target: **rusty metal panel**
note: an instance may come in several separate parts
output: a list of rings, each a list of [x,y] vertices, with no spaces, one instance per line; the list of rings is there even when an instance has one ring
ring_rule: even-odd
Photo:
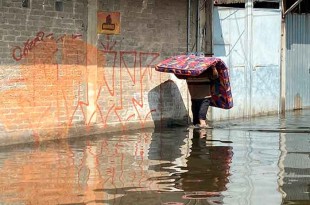
[[[310,38],[309,34],[310,30],[310,14],[288,14],[286,18],[286,84],[286,109],[289,110],[306,108],[310,108],[310,62],[309,58],[310,54]]]

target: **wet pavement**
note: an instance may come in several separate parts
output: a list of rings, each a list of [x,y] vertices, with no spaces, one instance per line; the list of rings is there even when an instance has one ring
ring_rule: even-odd
[[[120,134],[100,135],[84,138],[43,142],[39,144],[28,144],[9,146],[0,148],[0,204],[82,204],[145,205],[190,205],[209,204],[250,205],[310,204],[310,110],[286,113],[286,116],[272,116],[215,123],[213,130],[192,130],[185,127],[177,127],[166,129],[152,129]]]

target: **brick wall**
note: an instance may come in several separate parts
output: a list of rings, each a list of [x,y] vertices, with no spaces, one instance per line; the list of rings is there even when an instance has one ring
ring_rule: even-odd
[[[102,34],[98,36],[98,48],[101,52],[106,53],[106,65],[104,69],[106,80],[106,84],[102,84],[102,98],[99,99],[99,105],[103,111],[103,115],[101,121],[105,121],[105,117],[110,109],[115,110],[116,113],[109,115],[111,120],[122,121],[139,121],[143,127],[144,122],[149,119],[158,120],[169,118],[182,118],[186,113],[183,103],[181,103],[182,109],[178,109],[174,106],[183,102],[179,97],[185,92],[178,89],[172,91],[171,87],[175,87],[174,82],[164,83],[167,79],[167,75],[161,75],[148,66],[172,55],[186,52],[186,1],[182,1],[174,0],[170,1],[140,0],[117,0],[113,1],[103,0],[98,0],[98,6],[100,11],[113,12],[118,10],[121,14],[121,31],[119,35],[106,35]],[[112,74],[117,83],[113,86]],[[107,92],[107,90],[113,90],[116,94]],[[110,105],[106,106],[109,102],[114,102]],[[172,94],[177,97],[171,98]],[[119,88],[118,83],[122,85]],[[109,48],[112,44],[113,48]]]
[[[155,121],[162,121],[166,119],[183,119],[187,112],[185,104],[182,99],[186,92],[184,83],[170,81],[170,75],[157,72],[151,67],[161,60],[171,55],[186,52],[186,1],[174,0],[170,1],[140,0],[118,0],[112,1],[98,0],[98,11],[113,11],[120,12],[121,18],[121,31],[119,35],[97,35],[97,45],[90,45],[86,44],[87,34],[87,0],[64,0],[60,11],[56,11],[55,0],[29,0],[29,7],[23,7],[21,0],[0,0],[0,116],[0,132],[1,139],[8,139],[14,132],[17,139],[20,134],[26,139],[30,135],[36,140],[42,140],[55,137],[55,129],[59,136],[67,137],[70,132],[77,133],[76,126],[80,127],[78,132],[95,128],[88,119],[96,118],[95,125],[102,133],[110,127],[123,130],[148,126]],[[95,63],[86,56],[93,54],[97,56],[97,65],[95,78],[90,78],[88,74],[93,73],[88,65]],[[88,112],[90,104],[88,97],[91,94],[96,96],[93,113]],[[51,130],[51,136],[45,135],[47,128]],[[97,86],[90,88],[90,83]]]

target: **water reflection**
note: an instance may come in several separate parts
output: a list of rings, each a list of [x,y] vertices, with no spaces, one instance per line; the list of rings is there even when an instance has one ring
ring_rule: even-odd
[[[208,133],[203,137],[201,137],[201,131],[193,131],[193,136],[191,140],[192,142],[191,149],[187,158],[186,166],[182,167],[183,172],[181,172],[179,178],[176,182],[175,187],[184,191],[190,192],[194,191],[207,192],[219,192],[227,190],[226,186],[229,181],[228,178],[230,174],[229,171],[231,160],[233,155],[231,146],[212,146],[212,143],[206,143],[208,142],[212,142],[212,131],[208,129]],[[211,141],[207,141],[208,138]]]
[[[281,191],[283,191],[285,197],[283,203],[285,205],[295,204],[302,205],[310,204],[310,134],[300,133],[298,135],[290,133],[286,133],[281,135],[281,141],[286,143],[282,143],[282,150],[283,156],[280,165],[283,170],[281,177]]]
[[[229,169],[232,157],[232,146],[212,146],[212,130],[205,131],[191,130],[187,133],[183,132],[177,134],[179,140],[175,140],[175,138],[167,135],[154,138],[158,140],[153,140],[150,147],[150,154],[149,159],[156,160],[169,160],[171,163],[162,163],[154,167],[149,168],[158,171],[164,170],[170,172],[169,176],[164,176],[151,179],[160,183],[165,183],[170,189],[168,190],[175,190],[189,192],[202,192],[206,195],[211,192],[220,192],[226,190],[226,184],[228,183]],[[154,150],[162,150],[160,155],[153,155]]]
[[[219,204],[223,203],[221,192],[227,189],[226,185],[229,181],[229,169],[232,157],[232,146],[212,146],[212,130],[190,130],[187,132],[179,132],[175,135],[154,136],[151,143],[149,160],[167,160],[171,163],[162,163],[149,168],[158,171],[168,171],[169,175],[149,179],[155,181],[159,184],[164,184],[167,186],[163,189],[167,191],[182,192],[178,195],[183,195],[178,200],[184,204],[186,200],[196,201],[195,203],[202,201],[213,204],[214,203]],[[155,150],[160,150],[160,155],[156,154]]]
[[[0,204],[111,204],[115,205],[126,204],[148,204],[153,205],[162,204],[177,205],[186,204],[190,205],[197,204],[271,204],[275,205],[286,204],[309,204],[310,200],[309,190],[310,184],[310,134],[304,131],[292,133],[294,129],[307,129],[310,118],[310,114],[301,114],[292,116],[286,116],[285,121],[280,118],[275,119],[270,117],[232,125],[230,129],[215,129],[204,132],[189,130],[182,127],[158,131],[146,130],[142,132],[111,136],[107,135],[94,136],[87,138],[45,142],[38,145],[28,144],[0,148]],[[289,129],[289,133],[283,132],[268,131],[272,126],[276,129],[282,128]]]
[[[208,198],[203,204],[211,204],[221,200],[220,192],[226,189],[225,186],[228,181],[229,171],[229,164],[231,160],[231,147],[220,146],[214,147],[208,145],[207,137],[198,132],[188,131],[184,128],[163,131],[159,133],[147,132],[121,136],[99,136],[87,140],[55,141],[45,142],[38,146],[30,145],[13,146],[1,150],[0,159],[0,185],[2,193],[0,197],[0,203],[49,204],[86,204],[93,203],[116,204],[187,204],[194,201],[198,202]],[[209,132],[208,138],[212,137]]]

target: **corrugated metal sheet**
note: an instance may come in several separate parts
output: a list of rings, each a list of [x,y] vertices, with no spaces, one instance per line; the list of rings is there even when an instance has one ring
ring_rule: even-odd
[[[286,109],[289,110],[296,109],[300,109],[310,107],[310,45],[310,14],[288,14],[286,18],[286,84]]]

